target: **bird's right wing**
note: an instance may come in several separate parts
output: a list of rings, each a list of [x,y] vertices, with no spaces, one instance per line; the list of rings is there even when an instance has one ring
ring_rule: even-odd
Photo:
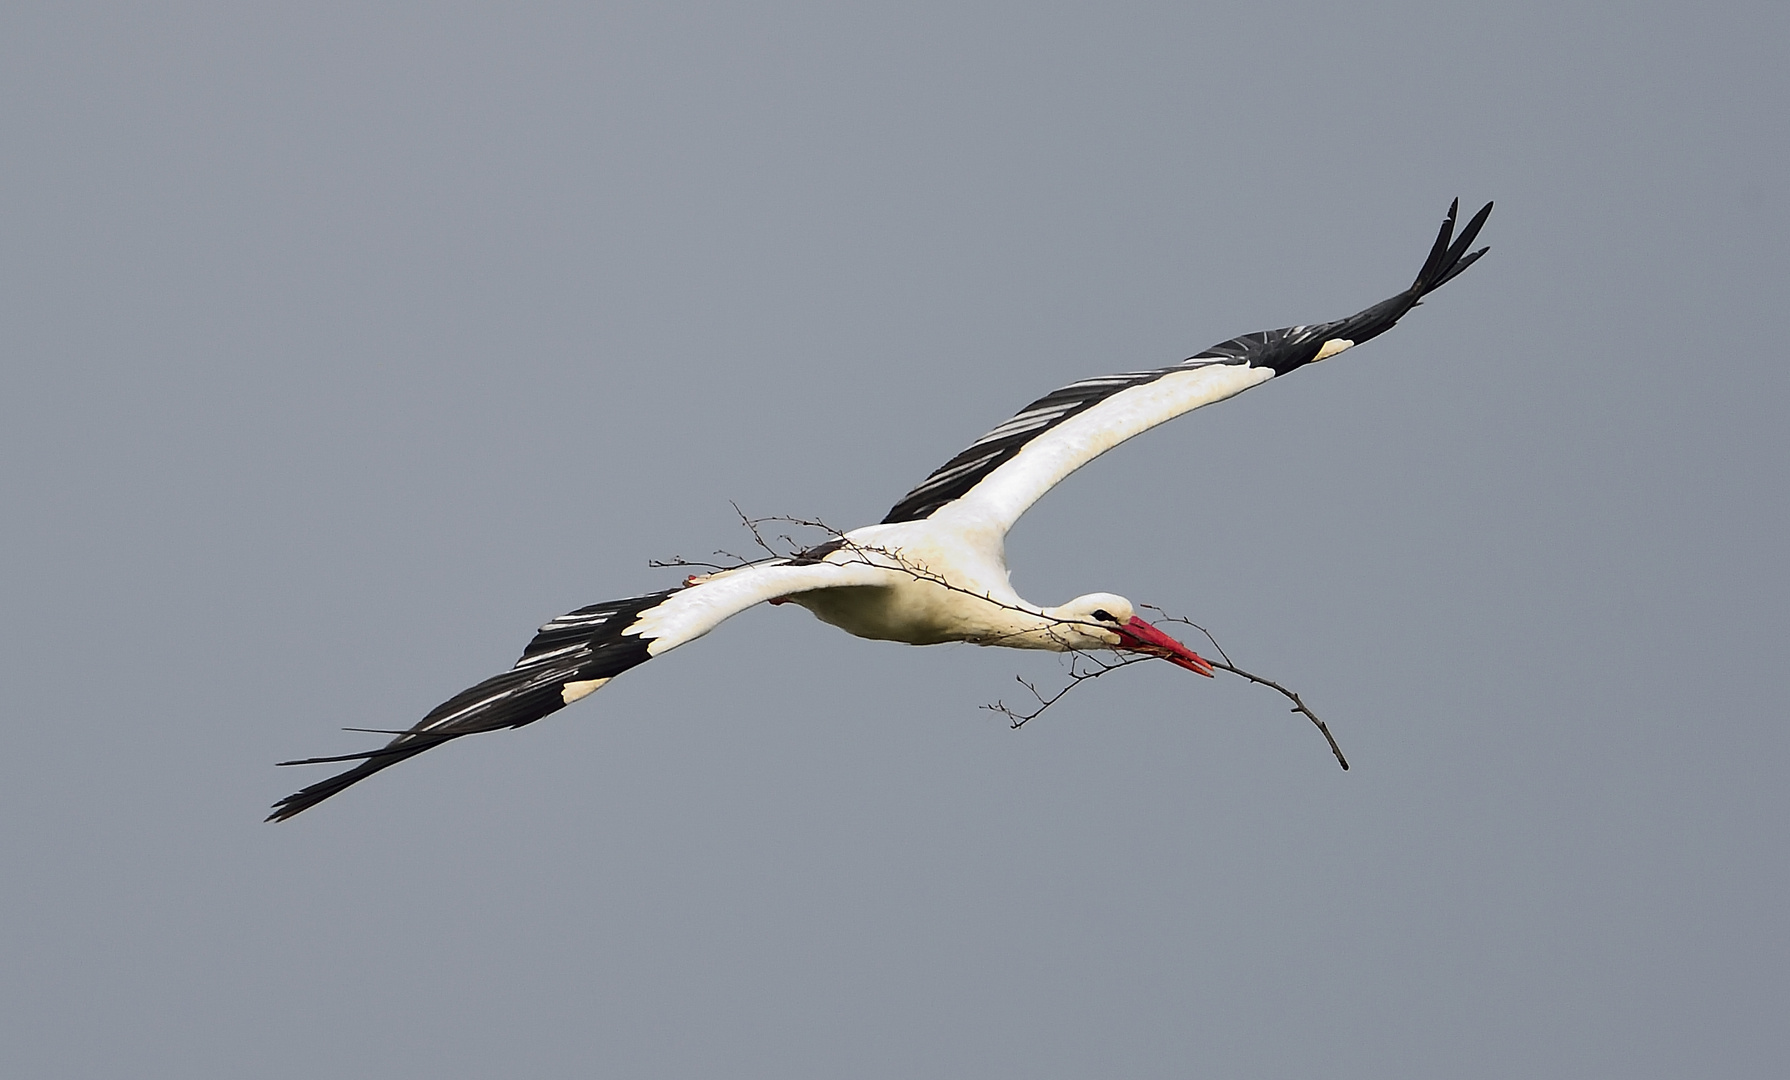
[[[284,820],[405,759],[460,736],[530,724],[594,692],[616,676],[668,650],[706,634],[729,617],[763,601],[820,588],[886,583],[888,572],[860,559],[832,562],[800,557],[768,561],[701,577],[682,587],[588,606],[555,618],[541,628],[512,669],[487,679],[445,701],[382,748],[367,752],[280,762],[293,765],[356,761],[355,767],[299,790],[276,803],[268,821]]]
[[[1223,400],[1281,374],[1331,356],[1386,331],[1425,296],[1465,270],[1487,250],[1468,251],[1493,207],[1489,203],[1454,237],[1458,199],[1447,214],[1429,255],[1412,286],[1395,296],[1345,319],[1242,335],[1219,344],[1173,366],[1080,380],[1033,402],[933,472],[886,514],[885,523],[925,519],[939,512],[967,514],[1004,532],[1045,492],[1081,466],[1135,435],[1201,406]]]

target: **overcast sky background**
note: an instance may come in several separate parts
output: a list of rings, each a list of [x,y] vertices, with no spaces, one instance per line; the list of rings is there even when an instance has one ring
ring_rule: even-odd
[[[1786,4],[1407,3],[1115,5],[8,5],[0,19],[0,547],[0,677],[0,1072],[19,1077],[1511,1077],[1781,1077],[1790,1066],[1790,735],[1784,704],[1790,293]],[[1488,257],[1371,345],[1150,433],[1063,483],[1011,536],[1015,585],[1039,603],[1110,589],[1211,626],[1239,663],[1297,687],[1331,723],[1356,768],[1341,773],[1316,733],[1269,691],[1146,664],[1085,687],[1019,733],[976,706],[1064,676],[1053,656],[856,641],[791,608],[760,608],[545,722],[427,753],[280,827],[261,824],[268,803],[321,775],[272,762],[369,746],[340,726],[399,727],[510,661],[550,615],[676,581],[648,559],[746,547],[730,506],[860,525],[1017,406],[1074,378],[1173,362],[1236,333],[1345,316],[1408,285],[1453,196],[1496,201]]]

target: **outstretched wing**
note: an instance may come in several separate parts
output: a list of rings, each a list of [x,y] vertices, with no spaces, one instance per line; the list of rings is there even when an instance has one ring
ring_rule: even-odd
[[[1006,530],[1050,487],[1107,450],[1148,429],[1198,407],[1228,398],[1275,376],[1327,358],[1388,330],[1424,297],[1462,272],[1489,249],[1467,252],[1493,208],[1490,202],[1454,237],[1458,200],[1449,209],[1426,263],[1410,288],[1353,316],[1332,322],[1264,331],[1233,338],[1173,366],[1081,380],[1036,400],[939,468],[888,512],[885,524],[927,518],[943,510],[972,516]]]
[[[287,761],[280,766],[356,761],[356,766],[294,793],[275,804],[269,822],[288,819],[373,774],[428,749],[464,735],[530,724],[588,695],[623,672],[681,644],[704,635],[726,619],[764,600],[820,588],[881,583],[888,572],[858,561],[839,564],[800,558],[766,562],[710,575],[688,586],[588,606],[558,617],[541,627],[512,669],[493,676],[442,703],[382,748],[362,753]]]

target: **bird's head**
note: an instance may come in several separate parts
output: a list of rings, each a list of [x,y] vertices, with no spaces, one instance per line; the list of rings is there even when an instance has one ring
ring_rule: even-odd
[[[1125,598],[1109,593],[1095,593],[1078,597],[1059,607],[1045,610],[1045,615],[1059,622],[1050,632],[1070,650],[1106,648],[1157,656],[1184,668],[1209,677],[1213,675],[1212,665],[1186,646],[1135,614],[1134,605]]]

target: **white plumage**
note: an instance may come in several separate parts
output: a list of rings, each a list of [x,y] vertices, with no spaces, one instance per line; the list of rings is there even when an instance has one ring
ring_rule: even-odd
[[[1457,203],[1448,213],[1424,266],[1410,289],[1346,319],[1239,336],[1172,366],[1081,380],[1043,397],[987,433],[909,492],[880,523],[857,529],[801,554],[693,577],[677,588],[581,608],[544,625],[514,667],[452,697],[378,751],[281,763],[358,762],[354,767],[280,800],[269,820],[284,820],[399,760],[466,734],[528,724],[594,692],[623,671],[701,637],[733,615],[762,602],[797,604],[855,636],[920,645],[950,642],[1057,651],[1115,649],[1156,656],[1208,676],[1213,668],[1197,654],[1137,616],[1130,601],[1109,593],[1092,593],[1050,608],[1020,598],[1009,585],[1004,546],[1006,533],[1034,502],[1068,475],[1122,442],[1186,412],[1219,401],[1374,337],[1486,252],[1467,251],[1492,209],[1489,203],[1454,237]]]

